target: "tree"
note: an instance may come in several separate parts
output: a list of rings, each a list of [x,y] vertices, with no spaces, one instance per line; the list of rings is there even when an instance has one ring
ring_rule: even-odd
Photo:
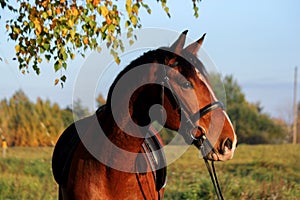
[[[74,120],[76,121],[83,118],[88,116],[89,115],[90,115],[89,109],[88,108],[83,106],[81,101],[82,100],[78,99],[74,102],[73,108]]]
[[[7,140],[9,146],[53,146],[61,133],[68,125],[74,121],[73,115],[71,111],[67,109],[61,110],[57,103],[52,104],[49,100],[44,101],[40,98],[38,98],[36,103],[32,103],[22,90],[18,90],[9,100],[0,100],[0,127],[1,133]]]
[[[228,114],[232,121],[238,136],[240,144],[241,143],[255,144],[262,143],[281,143],[285,142],[287,134],[286,126],[281,123],[278,123],[278,120],[274,120],[266,114],[262,113],[262,108],[259,103],[250,103],[246,101],[245,96],[237,82],[233,78],[232,76],[226,76],[223,80],[223,82],[226,92],[227,107],[226,109]]]
[[[106,102],[106,101],[102,94],[99,94],[97,98],[96,99],[97,107],[99,107],[107,103]]]
[[[86,49],[101,51],[100,43],[104,41],[112,54],[116,62],[119,63],[118,50],[124,51],[124,47],[123,43],[120,39],[121,33],[126,32],[130,43],[134,42],[133,30],[141,27],[141,22],[139,14],[142,7],[151,15],[151,9],[144,1],[140,0],[135,1],[127,0],[125,3],[111,0],[99,1],[101,0],[87,0],[78,2],[74,0],[44,0],[32,2],[33,1],[17,1],[14,5],[10,5],[7,0],[0,0],[2,9],[6,8],[11,11],[15,12],[16,18],[7,21],[6,27],[9,33],[9,38],[17,43],[15,47],[16,56],[21,72],[26,73],[31,66],[38,75],[41,71],[39,64],[44,60],[53,61],[55,71],[67,68],[67,60],[75,58],[75,54],[81,54],[83,57]],[[166,0],[157,0],[166,13],[170,18],[169,8],[167,7]],[[198,17],[198,10],[197,3],[202,0],[192,0],[195,17]],[[60,82],[63,84],[66,80],[66,75],[61,75],[61,77],[55,80],[55,84]],[[126,7],[124,13],[122,6]]]

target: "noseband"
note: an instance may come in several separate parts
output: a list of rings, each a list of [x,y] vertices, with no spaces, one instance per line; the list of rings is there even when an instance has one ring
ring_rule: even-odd
[[[213,161],[211,161],[212,168],[208,162],[208,154],[211,150],[215,154],[216,152],[213,146],[209,140],[206,136],[206,132],[205,128],[199,125],[195,125],[196,122],[204,116],[209,113],[216,109],[220,108],[224,111],[224,105],[221,101],[216,101],[209,104],[200,109],[195,113],[189,116],[185,105],[183,103],[182,107],[178,99],[175,95],[176,94],[173,89],[169,81],[169,78],[167,74],[166,66],[164,64],[164,75],[162,83],[162,102],[164,97],[164,90],[165,84],[169,88],[174,100],[178,106],[181,113],[184,113],[185,121],[184,127],[186,127],[186,131],[190,133],[190,137],[192,144],[196,145],[200,149],[202,156],[204,160],[213,184],[218,200],[222,200],[224,199],[220,188]],[[192,130],[200,131],[201,135],[197,137],[193,135]],[[176,62],[169,67],[175,67],[178,63]]]

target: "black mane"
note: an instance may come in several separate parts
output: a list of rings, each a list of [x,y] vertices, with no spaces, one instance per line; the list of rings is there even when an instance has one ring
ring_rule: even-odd
[[[186,70],[179,70],[181,74],[182,73],[183,76],[188,77],[190,73],[194,73],[194,68],[197,68],[202,75],[203,75],[205,79],[209,80],[209,77],[207,72],[204,66],[200,60],[197,57],[190,53],[184,50],[181,53],[182,55],[175,54],[172,49],[171,49],[167,47],[162,47],[155,50],[151,50],[145,53],[141,56],[134,60],[118,74],[111,86],[108,93],[107,99],[107,103],[110,104],[110,100],[112,95],[113,90],[121,77],[127,73],[127,72],[136,67],[139,66],[146,64],[154,63],[154,62],[159,64],[166,65],[169,60],[173,58],[176,58],[177,63],[178,61],[178,66],[180,66]],[[190,70],[185,69],[189,68]]]

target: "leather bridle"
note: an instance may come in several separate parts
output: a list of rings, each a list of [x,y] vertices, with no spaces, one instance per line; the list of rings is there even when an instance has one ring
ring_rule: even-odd
[[[162,83],[162,105],[164,105],[164,91],[165,85],[169,89],[172,95],[174,100],[178,106],[180,112],[184,114],[185,119],[184,127],[185,125],[186,130],[190,135],[190,139],[195,146],[199,147],[204,160],[216,193],[218,200],[222,200],[224,199],[220,188],[214,164],[214,161],[211,161],[211,167],[208,161],[209,160],[207,155],[211,150],[214,154],[216,152],[213,146],[209,140],[206,136],[206,131],[204,127],[195,124],[196,120],[197,121],[205,115],[219,108],[224,110],[224,106],[222,102],[218,101],[213,102],[207,105],[200,109],[195,113],[190,116],[188,114],[186,107],[183,103],[181,104],[176,96],[174,90],[169,81],[169,78],[167,74],[167,70],[164,64],[164,75]],[[201,134],[198,138],[191,132],[195,129],[201,133]],[[177,62],[172,63],[174,64],[168,65],[172,68],[178,64]]]

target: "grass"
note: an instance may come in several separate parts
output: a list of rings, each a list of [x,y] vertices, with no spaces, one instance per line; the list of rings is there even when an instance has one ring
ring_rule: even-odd
[[[7,154],[5,158],[0,157],[0,200],[10,200],[46,199],[57,199],[57,187],[52,177],[51,166],[51,160],[52,148],[9,148]]]
[[[300,146],[286,145],[260,145],[254,146],[240,145],[237,150],[233,160],[216,163],[217,172],[222,191],[225,199],[290,199],[300,199]],[[198,151],[194,148],[190,148],[183,156],[174,163],[169,166],[168,171],[168,184],[165,196],[166,199],[215,199],[214,190],[209,176],[202,159],[197,159]]]
[[[300,199],[300,145],[258,145],[254,146],[244,145],[240,145],[237,150],[234,159],[230,161],[216,163],[217,172],[222,190],[225,199]],[[0,157],[0,200],[17,199],[42,199],[44,200],[57,199],[57,186],[52,176],[51,167],[51,160],[52,148],[10,148],[5,158]],[[189,148],[180,158],[168,166],[168,182],[165,194],[165,199],[216,199],[210,178],[204,164],[196,148]],[[174,146],[167,151],[168,155],[177,152],[182,147]]]

